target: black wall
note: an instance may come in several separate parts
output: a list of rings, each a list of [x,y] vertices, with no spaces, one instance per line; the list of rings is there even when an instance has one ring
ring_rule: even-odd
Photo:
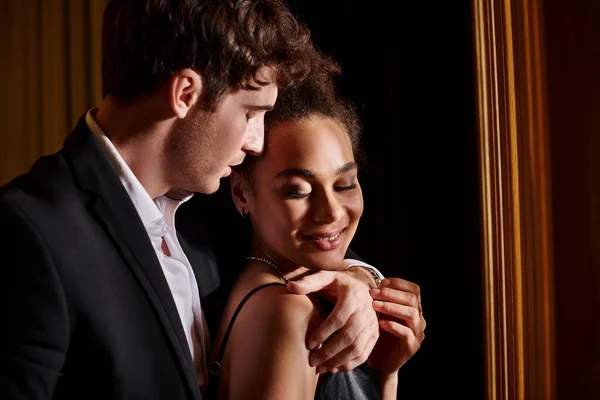
[[[426,338],[420,351],[401,371],[399,399],[431,399],[439,397],[479,399],[484,397],[481,277],[477,157],[471,11],[470,1],[417,1],[389,2],[366,0],[291,0],[289,5],[311,30],[313,39],[321,49],[340,62],[343,72],[339,91],[355,101],[361,113],[368,164],[361,177],[365,200],[365,212],[352,248],[390,276],[399,276],[417,283],[422,287],[424,312],[428,323]]]
[[[420,351],[400,371],[399,399],[430,399],[441,398],[482,399],[484,394],[483,343],[477,152],[470,1],[408,2],[355,0],[298,0],[289,2],[291,8],[311,29],[313,38],[320,48],[341,63],[343,71],[339,91],[354,100],[360,112],[364,126],[364,143],[369,164],[360,172],[365,200],[365,212],[352,248],[388,276],[398,276],[418,283],[422,288],[424,312],[428,323],[425,340]],[[228,224],[219,217],[219,221],[210,221],[209,235],[224,247],[228,257],[238,245]],[[239,225],[225,184],[217,196],[198,196],[188,208],[199,207],[226,208]],[[224,281],[235,277],[234,262],[221,264]]]

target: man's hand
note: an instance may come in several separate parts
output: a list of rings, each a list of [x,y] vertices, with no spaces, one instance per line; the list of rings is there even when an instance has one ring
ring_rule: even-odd
[[[379,325],[382,330],[381,335],[369,360],[369,364],[384,376],[395,374],[404,363],[416,353],[425,337],[424,331],[426,326],[426,322],[422,314],[420,289],[418,285],[399,278],[389,278],[382,281],[380,289],[373,289],[371,293],[373,297],[373,308],[380,313]]]
[[[292,292],[298,294],[305,294],[316,292],[327,299],[336,302],[333,311],[308,339],[307,346],[311,350],[310,361],[311,366],[317,366],[317,372],[322,373],[329,371],[334,372],[351,370],[366,361],[379,337],[379,327],[375,310],[373,308],[368,281],[372,279],[358,267],[346,270],[338,271],[320,271],[288,284],[288,289]]]

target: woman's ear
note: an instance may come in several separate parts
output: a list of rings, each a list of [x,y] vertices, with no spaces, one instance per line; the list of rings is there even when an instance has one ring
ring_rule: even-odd
[[[232,198],[237,209],[243,217],[250,213],[250,209],[249,194],[250,194],[249,185],[246,178],[239,172],[233,170],[231,174],[230,183],[231,181],[231,190]]]

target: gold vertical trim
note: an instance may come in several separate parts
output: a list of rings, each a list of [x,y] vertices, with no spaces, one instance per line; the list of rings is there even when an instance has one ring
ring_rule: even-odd
[[[91,71],[91,91],[90,100],[93,107],[98,107],[102,100],[101,67],[102,55],[101,57],[102,19],[104,10],[109,0],[91,0],[89,4],[89,20],[91,28],[90,31],[90,51],[91,61],[90,65]]]
[[[0,103],[0,186],[20,174],[25,173],[39,156],[57,151],[79,117],[93,104],[97,106],[101,102],[100,87],[100,33],[103,9],[108,0],[93,0],[82,2],[78,0],[57,0],[50,2],[46,0],[16,1],[0,0],[0,52],[6,60],[0,64],[0,88],[3,93],[10,93]],[[90,63],[85,62],[87,52],[94,55]]]
[[[517,372],[516,376],[517,380],[516,385],[518,399],[524,399],[524,374],[520,371],[524,371],[523,328],[523,287],[521,278],[523,274],[522,267],[521,230],[520,187],[519,172],[520,158],[518,142],[519,127],[518,126],[516,104],[515,63],[513,42],[514,38],[512,28],[513,24],[511,0],[504,0],[505,22],[504,26],[506,51],[506,67],[508,107],[510,142],[510,154],[511,160],[510,165],[512,197],[512,217],[513,227],[512,231],[513,237],[511,242],[514,247],[513,251],[514,285],[513,289],[515,321],[515,357]]]
[[[473,0],[473,7],[475,59],[477,75],[478,114],[483,247],[485,320],[486,386],[488,399],[553,399],[553,335],[550,236],[547,140],[542,36],[540,20],[541,12],[539,0]]]

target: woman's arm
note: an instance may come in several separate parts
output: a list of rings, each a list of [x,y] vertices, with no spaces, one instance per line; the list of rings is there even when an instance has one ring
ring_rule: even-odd
[[[373,298],[373,308],[380,313],[379,324],[381,331],[377,344],[369,359],[369,364],[379,372],[381,376],[382,397],[384,400],[397,398],[398,370],[403,365],[416,353],[425,337],[424,332],[426,325],[422,312],[420,294],[420,288],[413,283],[397,278],[389,278],[382,281],[381,289],[375,289],[371,291]]]
[[[307,296],[300,296],[289,293],[285,287],[276,286],[264,289],[256,293],[243,308],[236,321],[230,337],[225,356],[229,374],[228,391],[231,400],[252,399],[314,399],[318,375],[315,368],[310,366],[308,361],[309,351],[305,346],[307,334],[316,328],[322,320],[316,308]]]
[[[382,400],[396,400],[398,395],[398,375],[396,372],[395,374],[386,376],[382,376],[380,380],[381,392],[381,396]]]

